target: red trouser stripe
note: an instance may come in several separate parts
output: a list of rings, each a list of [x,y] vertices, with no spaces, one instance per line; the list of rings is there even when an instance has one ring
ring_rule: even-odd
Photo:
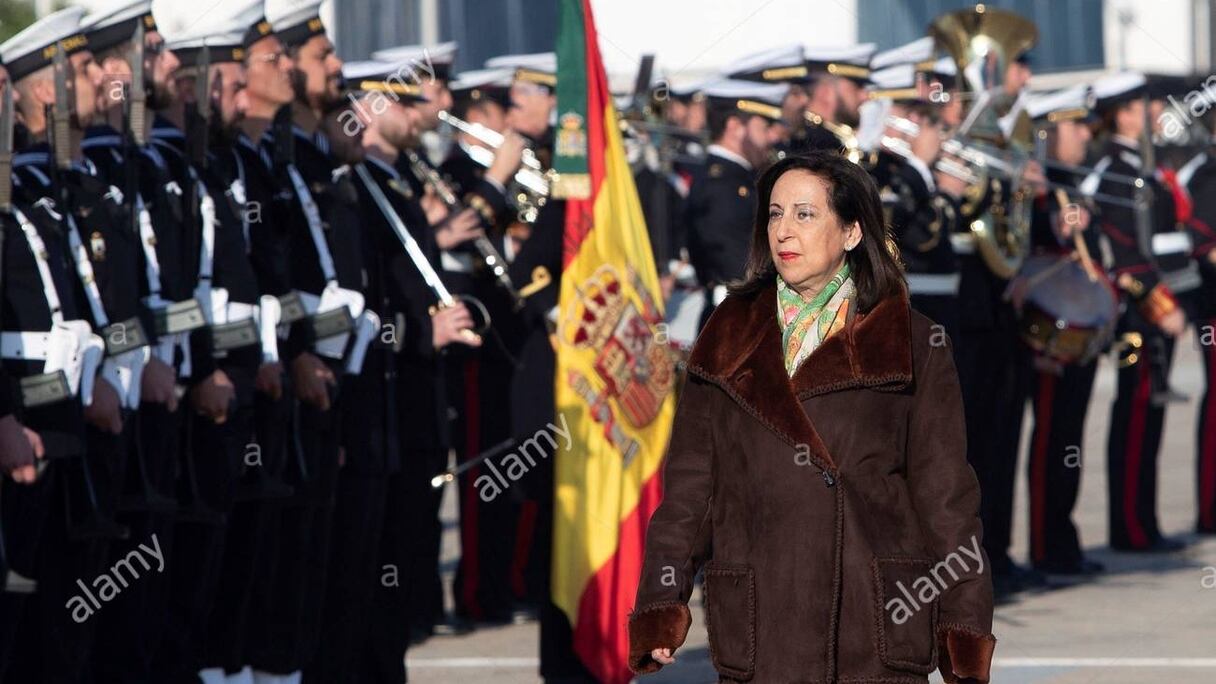
[[[1208,371],[1206,401],[1202,416],[1200,448],[1200,520],[1203,527],[1208,530],[1216,529],[1216,345],[1206,345],[1206,353],[1208,357]],[[1208,321],[1209,325],[1216,326],[1216,320]]]
[[[1123,506],[1124,518],[1127,534],[1131,545],[1137,547],[1147,546],[1148,540],[1139,520],[1137,506],[1140,479],[1139,474],[1143,452],[1145,431],[1151,387],[1148,358],[1142,358],[1139,363],[1139,375],[1134,393],[1125,446],[1126,452],[1124,479]]]
[[[1050,442],[1056,374],[1044,371],[1039,373],[1039,389],[1038,406],[1036,412],[1034,442],[1031,457],[1031,531],[1032,559],[1038,563],[1046,559],[1045,521],[1046,498],[1047,494],[1046,489],[1047,450]]]
[[[461,594],[465,608],[473,618],[483,617],[481,607],[476,600],[479,583],[478,527],[480,498],[474,485],[480,475],[480,466],[468,470],[465,481],[464,504],[461,509],[461,529],[462,579]],[[474,458],[480,451],[480,424],[478,388],[478,359],[472,358],[464,363],[465,429],[465,448],[466,458]]]

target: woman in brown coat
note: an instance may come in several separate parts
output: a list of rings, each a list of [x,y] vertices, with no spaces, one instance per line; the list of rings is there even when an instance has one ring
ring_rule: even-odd
[[[672,661],[692,622],[687,605],[698,570],[704,567],[705,608],[711,658],[722,680],[770,683],[923,683],[936,667],[947,682],[987,683],[995,639],[991,634],[992,591],[978,517],[979,488],[965,457],[963,406],[949,343],[939,326],[910,309],[901,270],[889,251],[877,189],[866,173],[834,153],[815,153],[778,162],[762,177],[747,280],[717,308],[694,348],[666,462],[664,499],[650,522],[635,609],[630,618],[630,667],[637,673],[651,672]]]

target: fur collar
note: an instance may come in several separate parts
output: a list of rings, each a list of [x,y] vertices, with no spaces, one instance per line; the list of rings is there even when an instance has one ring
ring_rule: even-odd
[[[880,302],[871,312],[852,316],[844,328],[823,342],[790,378],[782,360],[779,324],[776,317],[776,283],[747,298],[732,294],[714,312],[693,349],[688,364],[689,372],[718,386],[766,426],[793,446],[806,445],[824,468],[835,468],[832,460],[800,402],[825,393],[862,387],[886,391],[901,391],[912,381],[911,316],[907,296],[890,297]]]

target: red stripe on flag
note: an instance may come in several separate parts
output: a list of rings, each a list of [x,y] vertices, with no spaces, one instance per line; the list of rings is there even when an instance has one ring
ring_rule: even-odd
[[[621,524],[617,552],[590,578],[580,600],[577,623],[573,630],[573,647],[583,663],[602,684],[626,684],[632,677],[627,665],[628,649],[628,615],[633,606],[641,571],[646,527],[661,498],[661,474],[658,470],[643,487],[637,506]]]

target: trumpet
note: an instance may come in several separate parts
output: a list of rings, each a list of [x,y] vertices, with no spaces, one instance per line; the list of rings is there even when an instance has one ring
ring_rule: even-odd
[[[519,220],[525,223],[533,223],[549,197],[552,172],[545,170],[534,151],[526,148],[521,157],[521,168],[515,173],[513,186],[510,193],[519,211]],[[503,143],[505,136],[481,124],[467,122],[445,111],[441,111],[438,115],[440,120],[457,130],[468,135],[481,143],[480,145],[469,145],[466,151],[475,162],[484,167],[489,168],[493,162],[496,152]]]
[[[1010,158],[962,141],[956,138],[942,141],[941,152],[962,161],[941,157],[934,165],[935,169],[971,185],[984,182],[990,174],[1009,181],[1020,178],[1022,167]],[[1041,184],[1051,192],[1062,191],[1072,199],[1083,201],[1091,200],[1099,203],[1138,209],[1144,200],[1140,195],[1146,186],[1143,179],[1124,175],[1103,172],[1103,177],[1130,185],[1136,189],[1137,198],[1133,199],[1102,193],[1086,193],[1073,186],[1044,179]],[[903,117],[889,116],[886,121],[889,126],[902,134],[913,137],[919,134],[920,125]],[[1093,173],[1095,168],[1072,165],[1045,158],[1033,160],[1047,167],[1082,175]],[[884,135],[881,139],[881,144],[891,151],[905,157],[911,154],[910,144],[906,140]]]

